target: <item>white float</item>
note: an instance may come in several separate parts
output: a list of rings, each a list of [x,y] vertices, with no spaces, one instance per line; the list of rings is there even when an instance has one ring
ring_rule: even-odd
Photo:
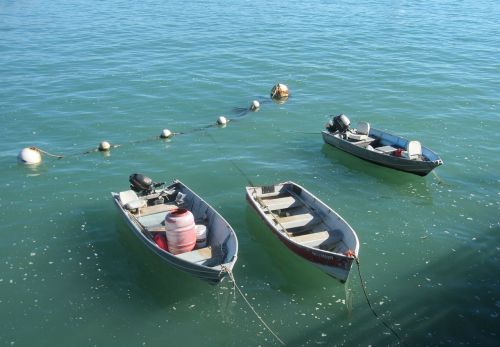
[[[252,103],[251,107],[249,108],[253,111],[257,111],[260,107],[260,105],[259,101],[255,100]]]
[[[111,147],[110,143],[106,141],[102,141],[99,145],[98,150],[101,151],[109,151]]]
[[[171,131],[168,129],[163,129],[161,135],[160,133],[160,137],[164,139],[169,138],[173,135]]]
[[[217,120],[217,124],[222,125],[226,125],[228,122],[227,118],[223,116],[220,116]]]
[[[42,159],[41,153],[40,152],[37,148],[33,147],[28,147],[30,148],[23,148],[18,155],[18,162],[20,163],[29,165],[41,163]]]

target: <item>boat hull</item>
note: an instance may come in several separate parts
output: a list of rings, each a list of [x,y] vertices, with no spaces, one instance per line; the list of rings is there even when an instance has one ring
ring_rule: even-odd
[[[259,217],[276,237],[291,251],[301,258],[318,268],[322,271],[343,283],[347,280],[353,263],[355,259],[354,257],[315,248],[305,246],[293,241],[284,233],[278,229],[277,225],[268,218],[266,218],[266,214],[257,201],[251,195],[250,191],[251,187],[247,187],[246,199],[249,204],[257,213]],[[357,256],[359,249],[359,242],[353,230],[355,242],[353,248],[354,255]],[[341,219],[336,213],[318,199],[313,197],[318,204],[323,205],[322,207],[331,211],[332,215],[334,214],[336,218]],[[303,191],[309,194],[304,188],[297,186]],[[285,184],[293,183],[287,181]],[[346,222],[342,220],[347,226]]]
[[[423,154],[426,154],[434,160],[423,161],[411,160],[406,158],[393,156],[366,149],[344,139],[342,139],[327,131],[322,131],[322,134],[324,142],[343,151],[353,155],[361,159],[386,167],[405,172],[421,176],[425,176],[430,173],[433,169],[442,164],[442,160],[434,153],[427,148],[423,147]],[[408,141],[402,138],[391,135],[399,141],[399,145],[404,146]],[[381,131],[374,129],[373,128],[369,135],[372,136],[372,132],[376,134],[377,132],[382,133]]]
[[[137,238],[151,251],[157,256],[174,268],[187,273],[209,284],[218,284],[228,275],[228,271],[232,271],[237,259],[238,245],[236,235],[228,223],[209,205],[200,198],[193,192],[189,190],[193,195],[196,201],[194,203],[204,203],[208,208],[212,217],[217,219],[217,225],[222,225],[226,230],[226,235],[220,238],[226,238],[227,256],[227,261],[219,265],[211,267],[191,262],[181,258],[158,247],[153,240],[147,237],[144,231],[144,226],[126,210],[121,206],[117,193],[112,193],[114,202],[125,221]],[[178,184],[183,184],[178,181],[174,181]],[[182,185],[186,189],[190,189],[183,185]]]

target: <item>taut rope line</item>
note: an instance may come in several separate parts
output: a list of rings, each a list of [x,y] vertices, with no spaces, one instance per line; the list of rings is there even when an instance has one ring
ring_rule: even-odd
[[[230,162],[234,167],[247,181],[251,186],[255,186],[250,178],[232,159],[228,159]],[[220,147],[218,143],[217,143],[215,139],[209,132],[206,133],[208,136],[216,146],[220,149]]]
[[[231,270],[223,266],[222,265],[222,270],[226,272],[233,283],[234,286],[237,290],[248,306],[253,312],[255,315],[264,326],[281,344],[281,345],[285,346],[285,344],[279,337],[266,323],[262,318],[256,311],[240,289],[238,285],[237,285]]]
[[[371,311],[376,318],[380,320],[385,327],[390,330],[392,334],[396,337],[401,344],[408,347],[408,346],[402,339],[399,335],[388,323],[384,321],[384,319],[379,316],[374,309],[368,297],[366,288],[364,280],[361,274],[359,258],[355,255],[355,261],[357,265],[358,271],[359,276],[364,295]]]

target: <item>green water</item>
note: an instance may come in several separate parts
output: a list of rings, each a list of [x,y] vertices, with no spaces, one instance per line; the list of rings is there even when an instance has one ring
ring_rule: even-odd
[[[260,1],[145,1],[138,3],[115,1],[0,1],[0,163],[2,170],[0,197],[0,279],[0,344],[20,346],[137,346],[141,345],[276,346],[280,344],[262,325],[228,280],[215,288],[168,267],[141,245],[118,215],[109,192],[128,189],[128,175],[138,171],[158,180],[180,179],[221,212],[237,232],[240,252],[234,273],[237,284],[267,325],[289,346],[494,345],[498,344],[500,301],[500,229],[499,96],[500,6],[494,1],[384,1],[346,2],[322,1],[271,3]],[[290,253],[270,233],[246,204],[243,189],[250,179],[255,185],[295,180],[339,212],[356,230],[360,239],[361,271],[373,308],[382,319],[376,320],[365,301],[356,267],[344,286]],[[319,133],[330,116],[344,112],[354,123],[364,120],[379,128],[420,141],[443,157],[445,164],[424,178],[379,167],[346,155],[324,144]],[[66,156],[61,160],[45,156],[42,164],[33,168],[16,164],[17,153],[28,145]],[[270,89],[278,81],[288,85],[292,95],[284,105],[268,101]],[[119,146],[107,154],[91,152],[103,139]],[[262,101],[261,111],[241,116],[239,108],[247,108],[255,98]],[[185,133],[170,140],[154,139],[164,128]],[[193,131],[213,124],[221,114],[232,120],[228,126]],[[383,325],[390,324],[402,342]]]

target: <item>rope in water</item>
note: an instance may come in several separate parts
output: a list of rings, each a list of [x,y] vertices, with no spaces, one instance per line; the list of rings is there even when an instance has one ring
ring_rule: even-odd
[[[284,346],[285,344],[279,337],[269,326],[257,312],[245,296],[237,284],[233,274],[231,270],[223,266],[223,271],[225,271],[228,275],[232,282],[234,286],[237,290],[248,306],[259,320],[270,333]]]
[[[437,173],[433,170],[432,172],[435,177],[438,181],[439,184],[445,184],[445,182],[439,177]]]
[[[59,159],[64,158],[64,157],[65,156],[61,155],[52,154],[37,147],[30,147],[30,149],[32,149],[49,156],[54,157]]]
[[[60,159],[63,158],[85,155],[96,152],[102,151],[106,152],[110,149],[103,150],[98,148],[93,148],[82,152],[72,153],[64,155],[60,155],[52,154],[40,148],[36,147],[30,147],[30,149],[37,151],[48,156]],[[220,126],[222,124],[210,124],[208,125],[202,126],[195,128],[182,132],[172,132],[170,136],[186,135],[197,132],[202,131]],[[166,139],[171,137],[167,137],[155,136],[153,137],[149,137],[145,139],[137,140],[126,142],[122,144],[111,144],[109,148],[115,148],[123,146],[125,144],[135,144],[162,139]],[[234,110],[238,113],[234,115],[234,119],[229,119],[226,121],[236,120],[236,118],[242,118],[253,111],[259,110],[256,108],[243,108],[241,107]],[[267,98],[259,98],[260,103],[268,103],[271,101]]]
[[[357,265],[361,286],[366,300],[371,311],[376,318],[380,320],[385,327],[390,330],[393,335],[397,338],[399,342],[405,346],[408,346],[394,329],[377,314],[369,300],[364,280],[361,273],[360,266],[359,258],[354,254],[354,258]],[[237,286],[231,271],[224,268],[228,274],[233,283],[235,287],[246,302],[265,327],[284,345],[283,341],[272,331],[253,308],[241,291],[238,286]],[[247,174],[231,159],[229,159],[230,163],[235,167],[237,171],[241,173],[251,186],[255,186]],[[208,134],[209,138],[213,141],[216,146],[218,146],[218,144],[211,134]],[[286,231],[286,229],[282,226],[283,230]],[[271,215],[274,214],[270,211]]]
[[[234,167],[247,181],[250,186],[255,186],[252,181],[251,179],[232,159],[228,159],[228,160]],[[216,140],[215,139],[211,134],[207,133],[207,135],[216,146],[220,149],[220,147]]]
[[[257,312],[245,296],[237,284],[233,274],[231,270],[224,266],[222,266],[223,271],[227,273],[234,286],[243,299],[259,320],[270,333],[283,345],[285,344],[279,337],[268,325]],[[231,159],[228,159],[231,163],[246,179],[251,186],[254,186],[251,180],[237,164]],[[213,141],[216,146],[218,146],[218,144],[212,136],[208,134],[209,138]]]
[[[391,331],[392,334],[397,338],[399,342],[405,346],[408,346],[402,339],[399,335],[388,323],[384,321],[384,319],[379,316],[373,307],[368,297],[365,282],[363,278],[361,273],[360,266],[359,258],[355,255],[355,260],[357,267],[361,285],[362,289],[368,305],[371,311],[376,318],[379,319],[386,328]]]

